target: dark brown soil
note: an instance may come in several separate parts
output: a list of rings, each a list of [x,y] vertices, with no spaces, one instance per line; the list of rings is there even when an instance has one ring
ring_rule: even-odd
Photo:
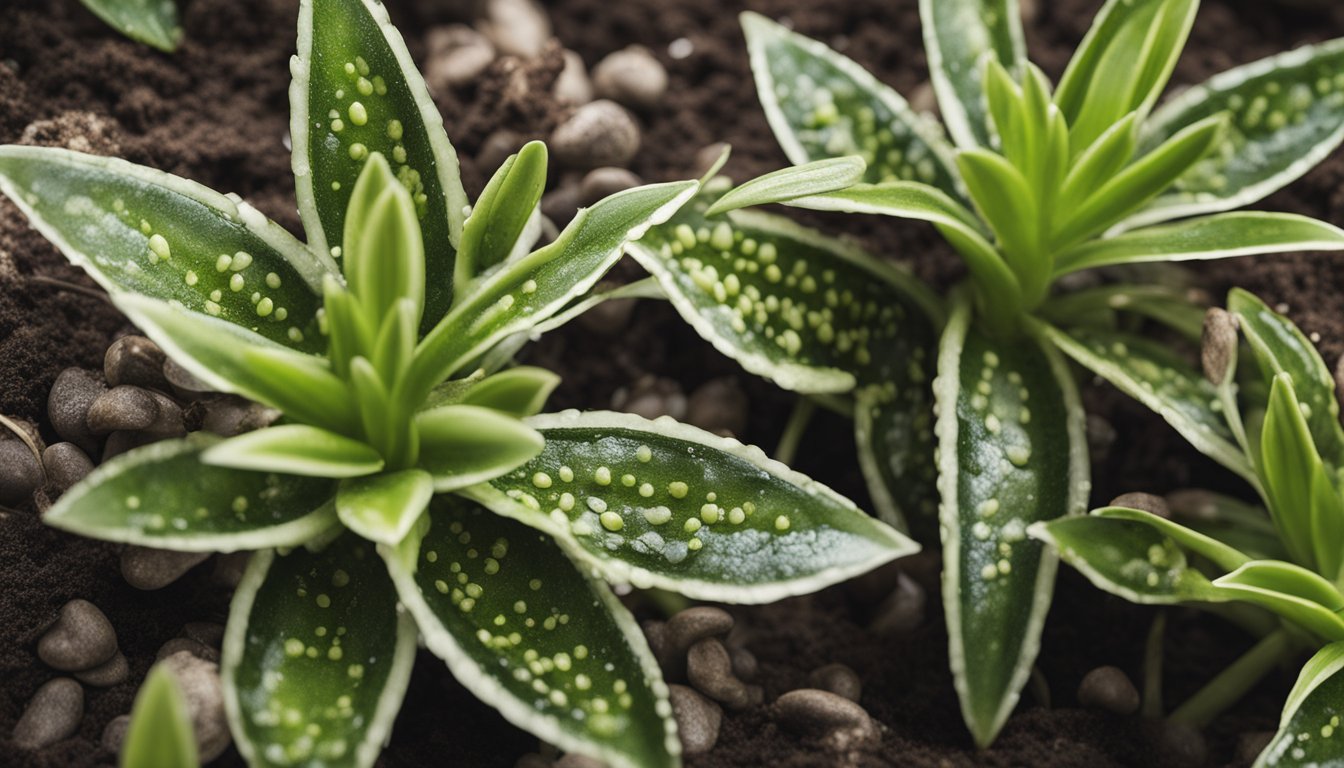
[[[87,147],[152,165],[245,197],[298,234],[286,149],[288,57],[293,51],[295,0],[182,0],[188,43],[170,59],[114,36],[73,0],[7,0],[0,19],[0,143],[27,137],[35,143],[68,144],[90,134],[88,112],[104,120]],[[1073,693],[1086,670],[1101,664],[1118,664],[1137,678],[1151,612],[1106,598],[1067,571],[1062,577],[1040,664],[1054,708],[1024,693],[1024,704],[990,752],[976,753],[964,732],[950,680],[937,600],[923,629],[897,639],[881,639],[862,629],[872,608],[863,584],[738,614],[761,665],[767,700],[802,683],[810,669],[836,660],[853,666],[865,681],[864,706],[888,728],[879,750],[850,756],[855,765],[948,766],[1104,766],[1156,764],[1152,733],[1140,722],[1078,710]],[[145,594],[128,588],[117,573],[116,548],[67,536],[41,526],[32,508],[0,513],[0,766],[80,766],[113,762],[96,744],[105,722],[125,711],[157,648],[189,621],[222,620],[228,595],[213,584],[206,564],[166,591]],[[754,96],[736,18],[742,0],[555,0],[547,3],[559,37],[590,63],[632,42],[647,45],[667,64],[673,84],[666,105],[644,115],[645,149],[632,168],[649,181],[688,177],[696,149],[720,140],[734,145],[728,172],[740,180],[784,165]],[[45,393],[59,370],[70,365],[98,368],[106,343],[125,323],[100,299],[51,286],[48,278],[89,286],[7,203],[0,201],[0,412],[41,421],[46,438]],[[608,407],[613,392],[646,372],[675,379],[687,392],[709,378],[737,374],[752,402],[746,439],[770,447],[778,437],[791,398],[737,369],[687,329],[666,306],[640,305],[622,336],[594,338],[574,326],[543,340],[528,354],[566,377],[555,406]],[[18,752],[7,739],[32,691],[54,674],[35,659],[34,641],[65,600],[90,599],[110,616],[133,667],[132,681],[105,691],[88,690],[87,716],[77,736],[39,753]],[[423,656],[382,766],[506,766],[537,745],[458,686],[439,661]],[[754,0],[744,4],[836,46],[908,95],[927,80],[914,0]],[[1208,0],[1175,80],[1189,85],[1231,65],[1344,32],[1344,8],[1312,14],[1248,0]],[[1106,389],[1087,391],[1088,406],[1123,427],[1109,457],[1095,468],[1097,501],[1130,490],[1164,491],[1194,483],[1237,486],[1182,445],[1158,419]],[[1314,254],[1200,267],[1217,291],[1235,281],[1288,308],[1332,360],[1344,350],[1341,260]],[[541,136],[558,118],[552,102],[534,90],[521,99],[505,88],[513,73],[498,63],[480,86],[439,102],[474,193],[489,173],[472,159],[497,126]],[[689,763],[699,767],[837,765],[841,759],[773,724],[763,708],[727,718],[718,749]],[[1168,633],[1168,702],[1178,701],[1240,651],[1239,634],[1207,616],[1173,610]],[[927,228],[897,222],[816,216],[808,221],[858,237],[877,253],[908,263],[921,275],[944,284],[960,274],[956,258]],[[1041,9],[1028,29],[1034,60],[1057,76],[1100,0],[1036,0]],[[799,468],[865,501],[845,422],[823,415],[811,431]],[[1292,675],[1285,670],[1210,730],[1210,765],[1229,765],[1240,733],[1272,728]],[[1337,156],[1262,206],[1344,221],[1344,157]],[[416,57],[423,54],[423,31],[435,23],[459,20],[466,4],[400,0],[389,4]],[[525,73],[536,90],[555,72],[553,57]],[[666,46],[683,36],[694,45],[690,57],[673,61]],[[936,596],[935,576],[927,564],[914,570]],[[231,751],[220,764],[241,763]]]

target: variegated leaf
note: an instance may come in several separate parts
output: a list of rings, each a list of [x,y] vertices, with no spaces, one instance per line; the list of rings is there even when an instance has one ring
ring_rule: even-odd
[[[1344,750],[1340,749],[1336,737],[1344,717],[1344,674],[1344,643],[1337,642],[1324,647],[1303,667],[1284,707],[1277,733],[1255,762],[1254,768],[1338,768],[1344,765]]]

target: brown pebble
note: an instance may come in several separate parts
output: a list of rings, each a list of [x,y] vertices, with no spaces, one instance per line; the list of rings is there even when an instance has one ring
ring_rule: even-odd
[[[578,105],[590,102],[594,97],[592,84],[582,57],[575,51],[567,49],[563,51],[564,66],[552,86],[552,95],[558,100],[574,105]]]
[[[59,442],[48,446],[43,452],[43,464],[46,470],[48,482],[57,493],[62,493],[85,477],[93,470],[94,466],[87,454],[72,442]]]
[[[115,340],[107,349],[104,359],[104,378],[110,386],[131,385],[154,388],[163,388],[168,385],[162,370],[167,357],[160,347],[146,336],[128,335]]]
[[[122,551],[120,563],[121,572],[128,584],[137,589],[146,590],[155,590],[163,588],[175,582],[192,568],[209,558],[210,552],[182,552],[131,545]]]
[[[1239,766],[1252,766],[1261,754],[1269,745],[1276,734],[1272,731],[1256,731],[1241,734],[1238,738],[1235,755],[1234,763]]]
[[[902,572],[897,575],[896,586],[877,608],[873,619],[870,624],[870,630],[880,636],[890,637],[910,632],[922,625],[925,618],[927,599],[925,590],[919,583]]]
[[[1131,715],[1138,710],[1140,703],[1139,692],[1126,674],[1115,666],[1102,666],[1089,671],[1080,683],[1077,695],[1079,701],[1083,706],[1122,715]]]
[[[758,660],[752,652],[742,646],[730,646],[729,650],[734,674],[740,679],[747,681],[755,679],[759,672]]]
[[[215,648],[220,648],[225,632],[225,625],[213,622],[189,622],[183,626],[182,636]]]
[[[1151,750],[1156,759],[1156,768],[1199,768],[1208,762],[1208,745],[1201,731],[1193,726],[1164,720],[1151,720],[1145,724],[1152,740]]]
[[[105,727],[102,733],[100,742],[104,748],[111,752],[119,752],[129,729],[131,719],[129,713],[112,718]]]
[[[179,652],[186,652],[204,661],[217,663],[220,659],[220,652],[209,645],[195,639],[184,637],[170,639],[162,645],[156,655],[156,661],[160,661]]]
[[[637,154],[640,144],[640,130],[633,117],[621,106],[609,100],[600,99],[578,107],[571,116],[555,128],[548,142],[558,164],[577,169],[589,169],[604,166],[624,166]]]
[[[554,768],[607,768],[606,763],[591,757],[575,753],[569,753],[558,759],[554,764]]]
[[[543,196],[540,202],[540,211],[558,227],[564,227],[572,221],[581,205],[581,194],[577,185],[572,184],[561,186]]]
[[[860,729],[866,731],[874,728],[872,721],[863,707],[848,699],[828,691],[813,689],[800,689],[785,693],[776,700],[773,707],[779,721],[785,725],[817,733],[823,733],[838,729]]]
[[[632,45],[609,54],[594,67],[592,74],[592,84],[597,95],[602,98],[610,99],[629,107],[639,109],[650,109],[659,105],[667,90],[668,78],[666,70],[649,49],[639,45]]]
[[[110,687],[124,682],[129,676],[129,664],[124,654],[118,651],[111,659],[96,667],[83,671],[75,673],[75,677],[80,681],[86,684],[97,687]]]
[[[63,606],[56,622],[42,636],[37,645],[38,656],[43,662],[56,669],[64,671],[78,671],[91,669],[109,660],[118,651],[115,630],[101,610],[86,600],[76,599],[70,601]]]
[[[118,431],[138,431],[150,427],[158,417],[158,403],[148,390],[136,386],[122,385],[114,388],[98,396],[91,404],[86,417],[86,423],[90,432],[100,435]]]
[[[583,176],[579,184],[579,198],[581,205],[590,206],[612,195],[642,185],[642,179],[627,169],[616,167],[601,167],[592,170]]]
[[[11,506],[19,506],[30,501],[33,495],[43,484],[43,468],[29,447],[22,441],[15,439],[0,440],[0,505]]]
[[[689,396],[686,421],[707,431],[717,434],[741,435],[746,429],[749,402],[736,377],[728,376],[709,380],[695,389]]]
[[[175,677],[187,706],[202,763],[207,763],[215,759],[227,749],[231,742],[231,738],[224,707],[224,694],[217,664],[199,658],[188,652],[183,651],[171,654],[158,663],[163,664]]]
[[[186,399],[191,399],[203,393],[212,391],[210,386],[199,379],[185,368],[168,358],[164,364],[163,371],[165,379],[170,383],[175,392]]]
[[[687,175],[693,178],[701,178],[714,166],[725,151],[729,149],[729,145],[722,142],[706,145],[698,150],[694,156],[691,166]]]
[[[674,684],[669,686],[669,697],[677,724],[678,734],[685,754],[690,755],[705,753],[712,749],[717,741],[722,720],[722,708],[716,703],[689,687]]]
[[[1239,341],[1237,317],[1224,309],[1213,307],[1206,312],[1203,326],[1201,345],[1201,363],[1205,377],[1216,386],[1221,384],[1231,372],[1230,369],[1236,356]]]
[[[60,372],[53,384],[48,397],[48,414],[50,422],[58,435],[65,440],[74,443],[87,452],[95,451],[100,446],[86,424],[86,417],[93,402],[107,390],[101,377],[79,368],[68,368]]]
[[[852,668],[840,663],[832,663],[813,670],[810,674],[808,680],[810,686],[817,689],[828,691],[855,702],[860,701],[862,690],[862,682],[858,675]]]
[[[20,749],[40,749],[72,736],[76,731],[83,717],[84,705],[83,689],[78,682],[69,678],[56,678],[40,687],[29,702],[13,731],[13,741]]]
[[[747,685],[733,675],[731,659],[724,645],[719,639],[711,637],[696,642],[687,653],[687,679],[697,690],[732,710],[741,710],[760,703],[763,696],[760,687]]]

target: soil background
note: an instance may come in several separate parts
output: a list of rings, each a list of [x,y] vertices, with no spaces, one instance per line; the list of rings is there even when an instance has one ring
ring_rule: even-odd
[[[299,235],[286,146],[288,59],[294,49],[296,0],[180,0],[187,40],[176,56],[163,56],[118,37],[73,0],[0,1],[0,141],[54,144],[120,156],[238,194]],[[1153,766],[1176,748],[1146,723],[1077,709],[1074,690],[1087,669],[1113,663],[1139,679],[1144,637],[1154,613],[1104,596],[1064,568],[1039,664],[1051,701],[1029,692],[991,751],[976,753],[965,734],[948,672],[934,561],[900,564],[930,590],[930,613],[922,629],[898,638],[879,638],[863,629],[892,571],[768,608],[734,609],[760,665],[767,700],[804,683],[809,670],[830,661],[848,663],[865,680],[864,707],[887,728],[880,748],[850,756],[846,764],[912,766]],[[190,621],[223,621],[229,599],[206,563],[165,591],[139,593],[120,578],[115,547],[64,535],[42,526],[32,506],[0,512],[0,766],[112,765],[116,757],[97,745],[106,721],[125,712],[158,647]],[[592,64],[632,42],[650,47],[668,68],[672,84],[665,104],[641,115],[645,147],[631,168],[649,181],[691,177],[696,150],[721,140],[735,147],[726,172],[741,180],[785,165],[754,94],[735,13],[746,7],[782,20],[846,53],[904,94],[929,94],[915,0],[620,0],[557,0],[546,3],[558,38]],[[99,297],[51,284],[53,280],[93,286],[34,231],[7,201],[0,200],[0,413],[35,421],[49,441],[56,439],[46,418],[46,393],[61,368],[98,368],[110,338],[127,330],[124,320]],[[614,392],[647,373],[674,379],[688,392],[711,377],[736,376],[750,399],[745,441],[774,446],[792,398],[739,370],[686,328],[668,307],[645,303],[618,337],[600,337],[576,325],[544,339],[526,354],[565,376],[554,407],[608,408]],[[105,690],[86,688],[86,716],[78,735],[41,752],[22,752],[7,739],[35,688],[55,675],[35,658],[34,642],[67,600],[91,600],[111,618],[132,668],[131,681]],[[463,690],[436,659],[423,653],[382,766],[508,766],[537,744]],[[1344,33],[1344,7],[1311,11],[1249,0],[1206,0],[1172,85],[1184,87],[1240,63]],[[1192,485],[1238,488],[1227,475],[1188,449],[1159,419],[1106,388],[1089,386],[1084,395],[1090,410],[1120,427],[1118,437],[1094,466],[1095,502],[1132,490],[1162,492]],[[1318,343],[1331,364],[1344,349],[1344,259],[1290,255],[1199,266],[1199,278],[1216,297],[1235,282],[1286,310]],[[474,161],[489,132],[501,127],[543,137],[564,115],[545,91],[556,70],[554,57],[527,67],[531,93],[509,93],[509,72],[497,63],[475,86],[440,97],[446,126],[461,156],[469,193],[478,192],[488,172]],[[836,765],[839,758],[773,723],[764,707],[727,718],[717,749],[687,762],[696,767]],[[1212,618],[1177,609],[1168,616],[1166,698],[1176,703],[1250,644],[1238,632]],[[809,215],[807,222],[856,237],[875,253],[906,264],[943,285],[961,275],[956,257],[927,227],[891,221]],[[1101,0],[1023,0],[1033,7],[1027,29],[1032,59],[1057,78]],[[1209,765],[1234,765],[1241,734],[1272,729],[1295,670],[1276,674],[1209,731]],[[821,416],[813,427],[797,467],[865,503],[847,423]],[[1344,223],[1344,154],[1337,154],[1294,185],[1259,205]],[[389,0],[390,11],[418,61],[425,55],[423,32],[434,24],[469,20],[471,4],[444,0]],[[683,37],[693,45],[689,57],[672,59],[667,45]],[[638,269],[622,264],[615,277],[637,277]],[[218,765],[242,764],[232,749]]]

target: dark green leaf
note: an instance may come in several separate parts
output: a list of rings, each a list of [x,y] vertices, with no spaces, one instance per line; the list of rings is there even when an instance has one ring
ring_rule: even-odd
[[[183,695],[172,673],[163,666],[155,665],[136,695],[129,726],[121,749],[119,764],[124,768],[198,768],[200,764],[192,724]]]
[[[1251,559],[1238,550],[1200,532],[1146,511],[1122,507],[1106,507],[1094,511],[1092,516],[1134,521],[1148,525],[1173,540],[1180,546],[1205,558],[1225,571],[1232,571],[1246,564]]]
[[[523,146],[516,155],[510,156],[489,181],[467,220],[456,267],[455,286],[459,299],[466,296],[465,291],[470,282],[505,261],[511,254],[533,213],[544,189],[546,180],[547,152],[545,144],[534,140]]]
[[[990,146],[989,118],[986,112],[982,79],[985,58],[996,61],[1008,70],[1020,70],[1025,60],[1025,47],[1021,25],[1021,16],[1017,0],[920,0],[920,15],[931,77],[944,121],[959,147]]]
[[[1338,674],[1344,667],[1344,643],[1333,643],[1322,648],[1303,668],[1283,710],[1278,732],[1256,761],[1254,768],[1338,768],[1344,764],[1344,754],[1334,737],[1339,731],[1344,713],[1344,675]]]

